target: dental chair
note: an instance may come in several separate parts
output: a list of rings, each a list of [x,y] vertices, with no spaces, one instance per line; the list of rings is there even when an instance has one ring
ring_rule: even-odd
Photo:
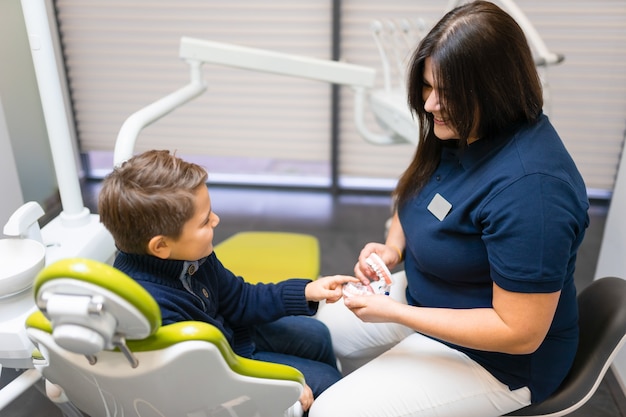
[[[93,417],[117,416],[260,417],[299,416],[303,413],[298,401],[305,380],[299,371],[288,366],[246,359],[234,354],[222,333],[215,327],[203,322],[183,322],[162,326],[159,306],[147,291],[125,274],[109,265],[88,259],[68,258],[49,265],[35,278],[34,290],[38,311],[29,316],[26,324],[28,336],[39,350],[33,362],[45,379],[48,397],[60,406],[66,416],[82,416],[81,412]]]

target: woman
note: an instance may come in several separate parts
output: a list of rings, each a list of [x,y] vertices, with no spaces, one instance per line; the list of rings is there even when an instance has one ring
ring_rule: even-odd
[[[578,337],[576,291],[573,277],[576,253],[588,224],[586,188],[579,172],[542,109],[542,88],[524,33],[510,16],[492,3],[479,1],[461,6],[444,16],[422,41],[413,56],[409,69],[408,102],[420,122],[420,140],[414,159],[400,179],[394,194],[396,209],[385,244],[369,243],[362,249],[354,274],[365,284],[376,277],[364,259],[376,252],[391,269],[404,261],[404,275],[396,274],[392,295],[344,296],[344,305],[324,306],[318,317],[329,326],[341,363],[382,354],[345,377],[318,398],[309,416],[427,416],[482,417],[499,416],[546,398],[557,388],[569,370],[576,351]]]

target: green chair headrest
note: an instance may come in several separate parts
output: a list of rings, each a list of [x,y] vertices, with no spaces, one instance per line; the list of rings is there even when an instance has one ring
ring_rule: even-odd
[[[42,285],[52,280],[60,278],[72,278],[99,286],[108,290],[132,304],[137,310],[145,316],[154,332],[161,326],[161,315],[159,307],[154,299],[142,286],[122,272],[110,265],[95,260],[79,258],[68,258],[57,261],[43,269],[37,276],[34,283],[34,293],[37,294]]]

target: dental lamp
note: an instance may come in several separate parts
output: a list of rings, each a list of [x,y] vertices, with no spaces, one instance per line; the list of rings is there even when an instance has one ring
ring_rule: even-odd
[[[207,88],[202,76],[202,64],[207,63],[255,71],[302,78],[351,87],[354,91],[354,119],[358,132],[368,141],[378,144],[389,144],[399,142],[417,142],[417,125],[404,101],[393,100],[369,94],[370,105],[379,109],[376,113],[378,121],[385,129],[385,133],[375,133],[368,130],[365,125],[364,118],[366,97],[374,86],[376,71],[372,68],[340,62],[313,58],[187,37],[182,37],[180,43],[179,56],[190,65],[191,83],[156,101],[133,114],[122,125],[116,141],[114,153],[114,164],[119,165],[133,155],[133,150],[137,137],[141,130],[180,106],[202,94]]]
[[[406,104],[405,69],[401,58],[427,32],[425,22],[417,19],[417,39],[410,39],[411,23],[405,18],[397,25],[388,21],[383,23],[375,21],[370,25],[374,41],[380,55],[383,72],[383,88],[373,89],[376,73],[373,68],[333,61],[313,58],[186,37],[181,37],[179,57],[189,63],[191,79],[189,84],[134,113],[123,124],[116,141],[114,153],[114,164],[118,165],[132,156],[135,143],[141,130],[180,106],[202,94],[207,88],[202,76],[202,64],[207,63],[255,71],[309,79],[352,87],[354,94],[354,121],[357,131],[366,141],[380,145],[399,143],[417,144],[419,134],[417,121]],[[563,62],[564,56],[550,52],[530,21],[513,0],[499,0],[503,7],[518,23],[526,35],[535,57],[537,67],[546,67]],[[365,126],[364,118],[366,101],[383,132],[375,134]],[[398,81],[395,87],[392,82],[392,73],[389,55],[393,55]],[[461,4],[465,0],[448,0],[446,12]]]

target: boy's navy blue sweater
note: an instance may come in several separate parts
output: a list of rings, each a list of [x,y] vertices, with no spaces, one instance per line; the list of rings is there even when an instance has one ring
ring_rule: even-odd
[[[304,287],[311,281],[307,279],[289,279],[276,284],[249,284],[225,268],[213,253],[206,258],[193,262],[174,260],[165,260],[149,255],[139,255],[119,252],[114,262],[114,266],[134,279],[148,291],[160,306],[163,324],[190,320],[207,322],[219,328],[224,334],[235,352],[243,357],[251,357],[254,350],[250,332],[253,325],[274,321],[288,315],[313,315],[317,311],[318,303],[306,302]]]

